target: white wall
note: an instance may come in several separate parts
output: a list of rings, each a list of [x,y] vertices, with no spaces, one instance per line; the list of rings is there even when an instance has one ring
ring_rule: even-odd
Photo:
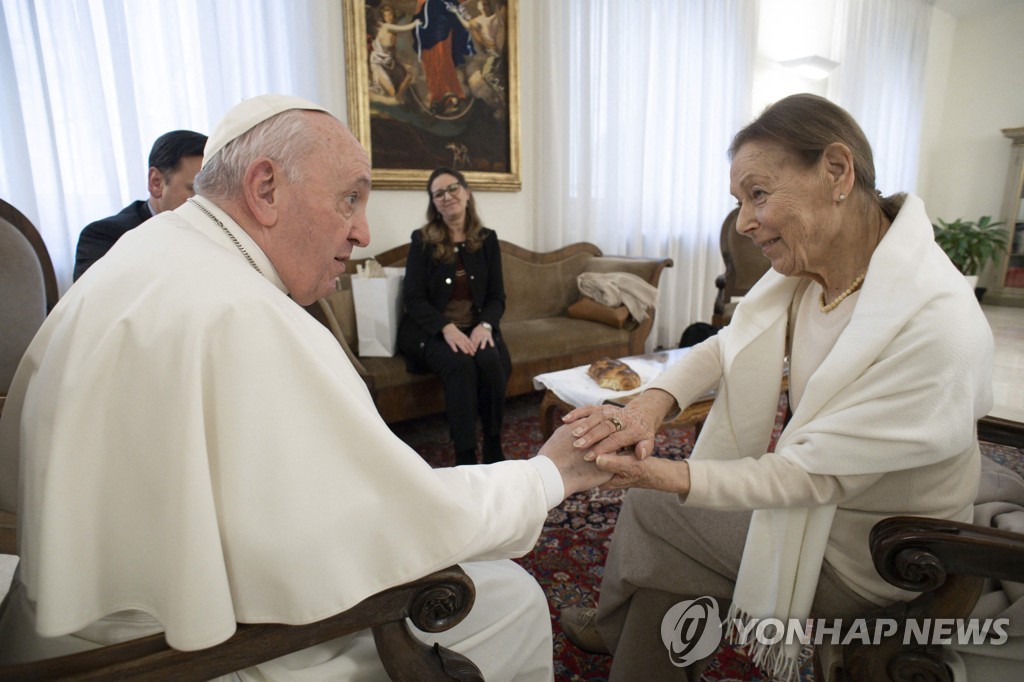
[[[975,219],[986,214],[1000,217],[1005,182],[1010,156],[1010,142],[1000,130],[1024,125],[1024,5],[1018,4],[978,16],[956,19],[936,9],[928,56],[927,108],[918,189],[933,219]]]

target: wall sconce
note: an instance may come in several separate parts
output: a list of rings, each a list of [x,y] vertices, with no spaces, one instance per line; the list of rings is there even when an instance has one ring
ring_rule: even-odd
[[[825,80],[839,64],[835,61],[816,55],[782,61],[779,63],[785,67],[790,68],[803,77],[812,80]]]

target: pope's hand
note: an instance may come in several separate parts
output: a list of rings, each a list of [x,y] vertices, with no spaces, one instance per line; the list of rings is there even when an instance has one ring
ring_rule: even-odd
[[[538,454],[546,456],[554,462],[562,477],[566,497],[577,492],[582,492],[606,483],[610,479],[611,474],[600,470],[593,462],[589,462],[584,459],[581,452],[573,446],[572,426],[563,425],[556,430],[552,436],[541,448]]]

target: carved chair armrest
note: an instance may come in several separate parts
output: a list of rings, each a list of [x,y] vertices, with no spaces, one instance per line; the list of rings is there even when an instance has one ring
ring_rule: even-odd
[[[377,648],[388,674],[395,680],[482,680],[479,670],[464,656],[438,646],[431,647],[412,636],[405,618],[427,633],[444,631],[461,622],[472,608],[476,593],[472,581],[457,565],[369,597],[347,611],[307,625],[261,624],[240,624],[232,637],[219,645],[196,651],[181,651],[170,648],[161,634],[48,660],[0,668],[0,679],[8,681],[50,679],[127,680],[173,679],[178,682],[192,680],[198,682],[241,669],[371,627]]]
[[[970,524],[922,517],[902,516],[885,519],[872,528],[869,542],[875,566],[881,576],[894,585],[907,590],[926,592],[938,589],[951,575],[966,575],[1017,581],[1024,580],[1024,535]]]
[[[971,524],[914,516],[899,516],[881,520],[871,531],[869,544],[876,569],[883,578],[902,589],[928,593],[940,588],[948,577],[957,575],[1018,581],[1024,581],[1024,535]],[[978,421],[978,440],[1024,449],[1024,424],[1003,418],[987,416]]]
[[[1024,535],[963,523],[922,517],[900,516],[881,520],[871,531],[869,543],[876,570],[888,582],[903,589],[922,593],[916,599],[883,607],[868,615],[868,631],[875,631],[876,624],[886,621],[897,623],[896,629],[879,642],[868,644],[853,642],[843,647],[843,670],[836,676],[841,680],[950,680],[951,676],[943,661],[941,646],[905,636],[908,620],[967,618],[976,604],[986,578],[1024,580]]]
[[[835,673],[831,680],[951,680],[951,674],[944,664],[941,646],[904,637],[907,619],[966,618],[975,607],[986,578],[1024,581],[1024,535],[970,524],[921,517],[901,516],[882,520],[871,531],[869,544],[876,571],[892,585],[922,594],[911,601],[896,603],[868,614],[869,629],[884,619],[898,623],[897,631],[879,643],[867,645],[854,642],[842,647],[842,668],[823,672],[824,661],[817,651],[815,658],[816,679],[825,679],[827,672]],[[978,422],[978,436],[981,441],[1024,449],[1024,423],[986,416]]]
[[[978,421],[978,440],[1012,447],[1024,450],[1024,423],[998,417],[986,416]]]

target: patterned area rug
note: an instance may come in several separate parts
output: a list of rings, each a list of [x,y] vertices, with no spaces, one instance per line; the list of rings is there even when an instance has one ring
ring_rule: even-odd
[[[547,595],[552,617],[554,640],[555,677],[557,682],[594,681],[607,680],[611,658],[582,652],[566,639],[558,624],[558,613],[566,606],[595,606],[612,532],[625,491],[596,491],[574,495],[550,512],[536,547],[531,553],[518,560],[538,581]],[[543,442],[539,421],[540,392],[508,400],[503,445],[507,459],[524,459],[533,455]],[[450,466],[454,464],[454,452],[448,438],[447,425],[441,416],[406,421],[392,426],[393,431],[419,453],[431,466]],[[758,682],[765,679],[745,654],[724,646],[716,661],[705,671],[703,680],[724,682],[739,681]],[[690,455],[694,438],[692,427],[662,430],[656,441],[656,455],[680,459]],[[807,664],[801,679],[809,681],[814,678]]]
[[[624,491],[596,491],[574,495],[550,512],[536,548],[518,561],[536,578],[548,597],[553,624],[555,677],[558,682],[595,681],[607,680],[611,657],[583,653],[566,639],[558,624],[558,613],[564,606],[596,606],[605,560]],[[507,458],[524,459],[535,453],[542,443],[539,421],[539,407],[541,393],[509,399],[506,416],[504,450]],[[411,446],[433,466],[450,466],[454,464],[454,456],[443,417],[437,416],[392,425],[394,432]],[[743,652],[724,645],[714,663],[705,671],[703,680],[721,682],[759,682],[767,679]],[[676,459],[685,458],[691,453],[694,436],[692,427],[662,430],[656,441],[656,455]],[[1024,465],[1018,451],[1012,448],[985,445],[982,450],[994,460],[1024,474]],[[808,659],[801,669],[801,682],[813,681],[812,665]]]

